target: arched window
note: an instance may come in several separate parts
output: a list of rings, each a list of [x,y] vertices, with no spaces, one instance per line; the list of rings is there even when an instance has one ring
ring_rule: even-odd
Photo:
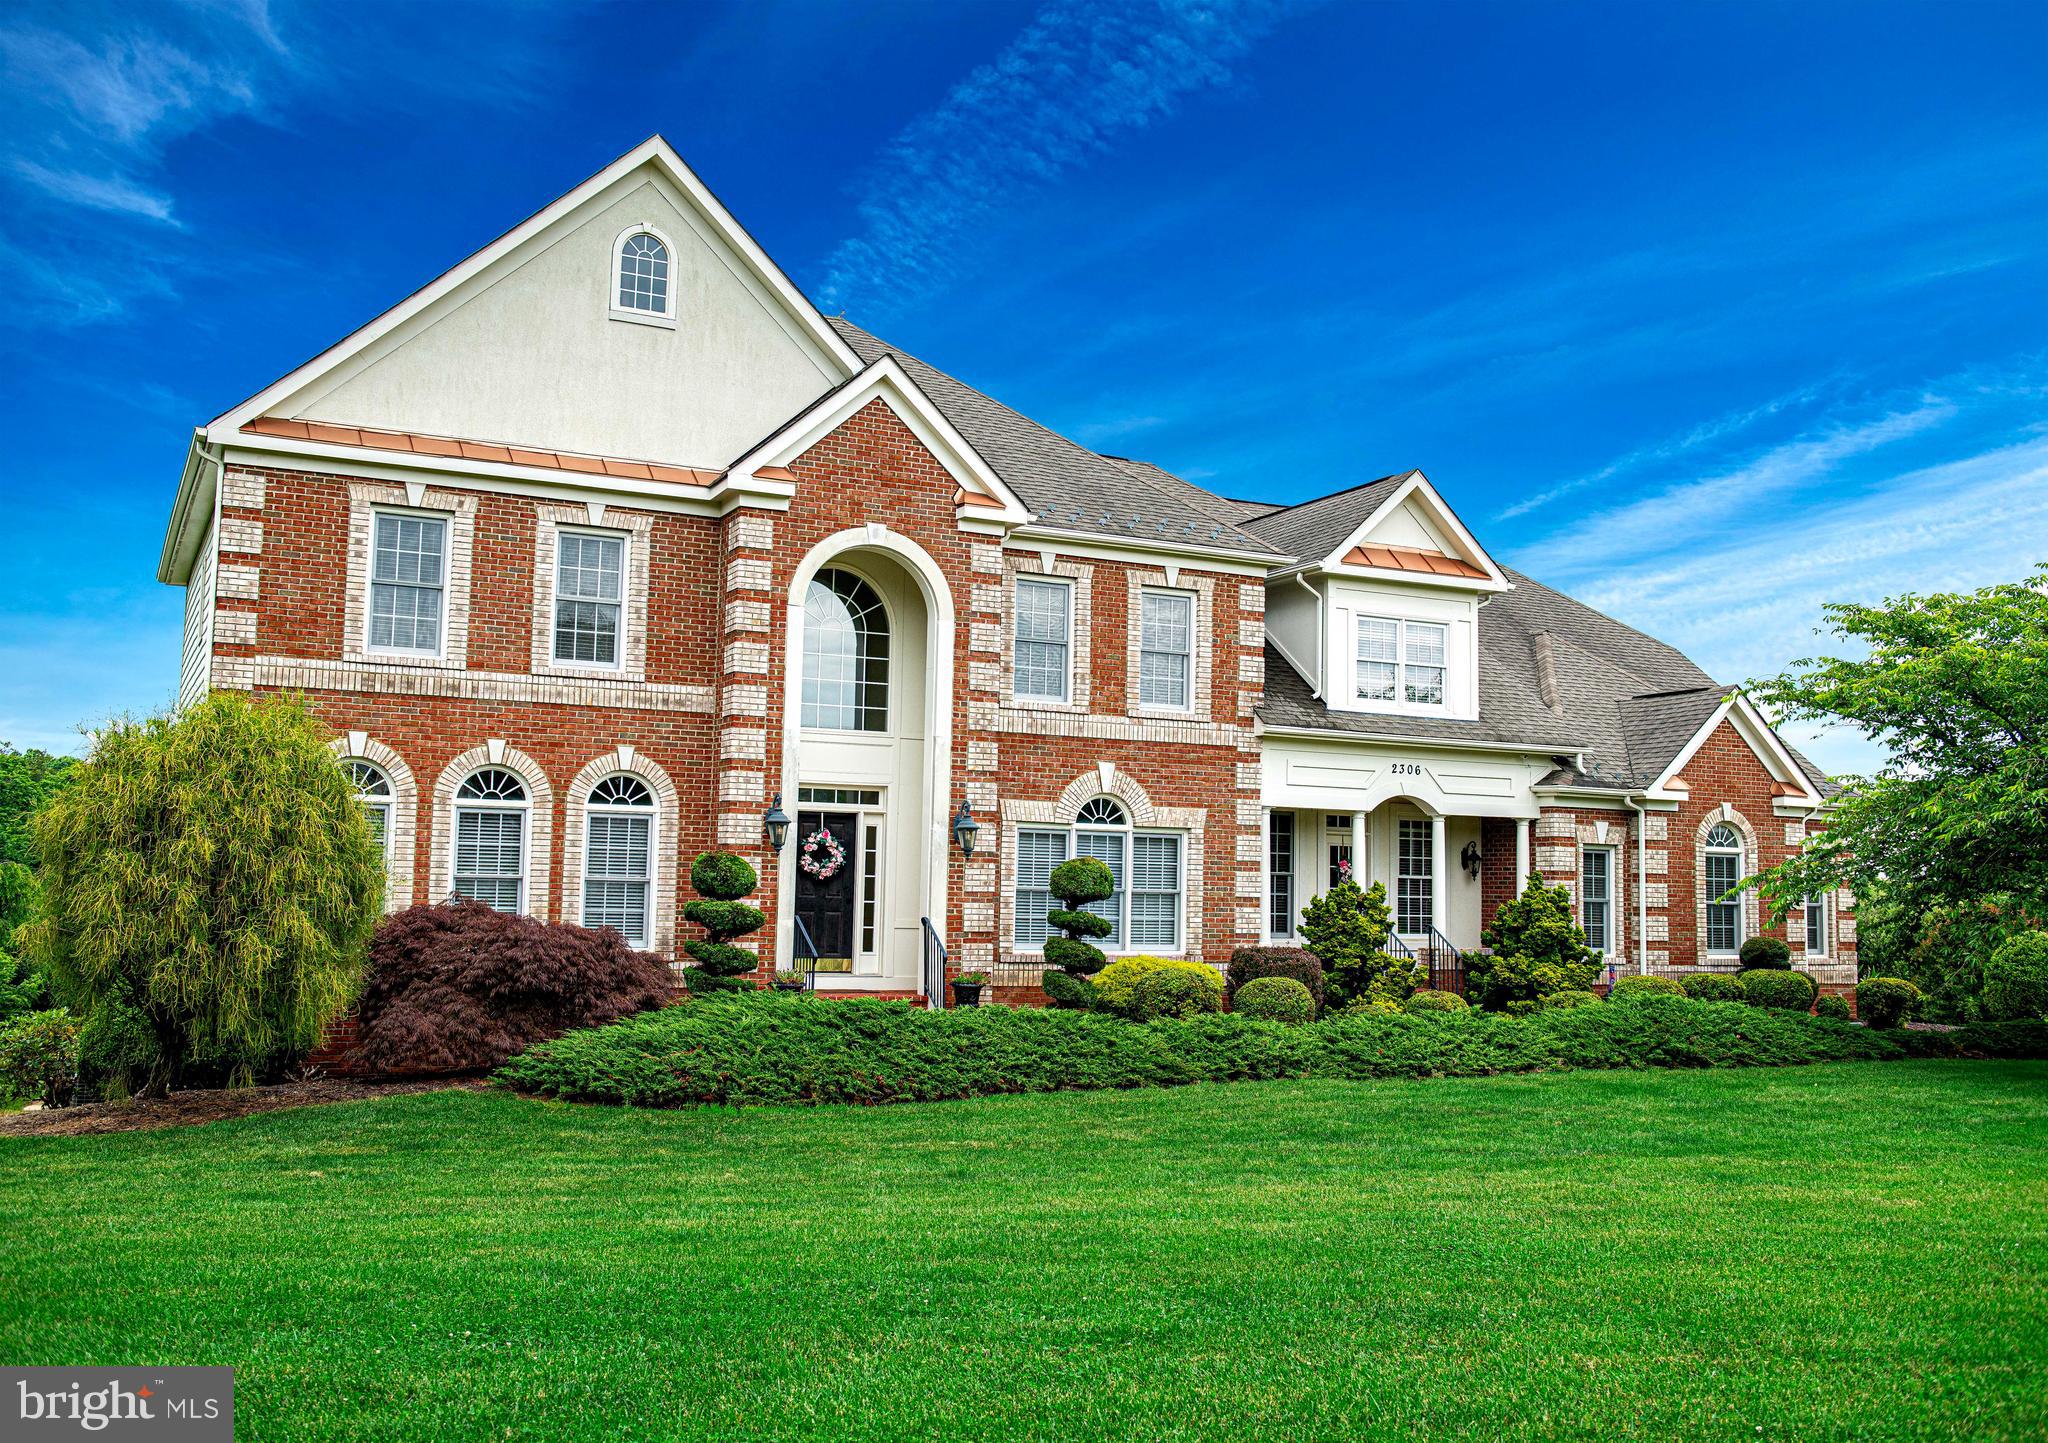
[[[593,787],[586,806],[582,924],[589,928],[612,927],[636,948],[648,946],[651,879],[654,850],[655,799],[647,786],[635,776],[621,773],[606,778]]]
[[[1177,952],[1181,945],[1183,837],[1178,833],[1135,829],[1125,806],[1109,796],[1098,796],[1080,806],[1071,830],[1019,829],[1014,919],[1018,947],[1041,946],[1049,934],[1046,912],[1053,904],[1049,888],[1050,870],[1070,857],[1092,857],[1108,866],[1114,887],[1111,896],[1086,907],[1112,924],[1112,932],[1097,943],[1109,953]]]
[[[851,572],[827,567],[811,583],[806,597],[800,718],[803,727],[834,730],[884,731],[888,724],[889,623],[880,597],[870,584]]]
[[[1733,954],[1739,951],[1742,940],[1742,906],[1739,898],[1732,895],[1744,872],[1744,845],[1742,835],[1731,825],[1720,823],[1711,828],[1704,839],[1703,886],[1705,903],[1706,949],[1709,954]]]
[[[667,245],[651,232],[637,231],[627,235],[618,247],[616,309],[660,316],[670,316],[670,253]]]
[[[516,774],[503,768],[488,767],[471,774],[457,790],[455,813],[455,859],[453,889],[456,895],[479,901],[502,912],[524,912],[526,895],[526,844],[529,801],[526,786]]]
[[[374,841],[381,855],[389,856],[393,794],[389,780],[380,768],[363,759],[348,759],[344,765],[356,795],[356,800],[364,809]]]

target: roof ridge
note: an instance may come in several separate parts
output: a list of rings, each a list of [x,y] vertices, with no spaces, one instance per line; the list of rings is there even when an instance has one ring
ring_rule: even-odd
[[[1706,685],[1632,694],[1627,700],[1642,701],[1692,695],[1709,692],[1724,693],[1735,688],[1731,685],[1713,683]]]
[[[1319,502],[1332,500],[1366,488],[1413,474],[1417,468],[1410,467],[1400,472],[1391,473],[1296,502],[1280,504],[1260,519],[1266,519]]]

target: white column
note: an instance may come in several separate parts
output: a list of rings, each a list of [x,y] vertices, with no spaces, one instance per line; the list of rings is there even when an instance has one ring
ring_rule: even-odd
[[[1260,922],[1257,934],[1263,941],[1270,936],[1272,883],[1271,870],[1272,808],[1262,806],[1261,817],[1259,872],[1261,883],[1257,903]]]
[[[1366,831],[1366,813],[1354,811],[1351,815],[1350,833],[1351,837],[1352,878],[1364,889],[1370,886],[1371,878]]]
[[[1431,926],[1440,933],[1445,932],[1447,919],[1448,883],[1450,870],[1447,852],[1447,819],[1440,814],[1431,817],[1432,881],[1431,897],[1432,903]]]
[[[1526,885],[1531,867],[1531,828],[1533,824],[1523,819],[1516,819],[1514,824],[1516,847],[1516,863],[1511,895],[1519,895]]]

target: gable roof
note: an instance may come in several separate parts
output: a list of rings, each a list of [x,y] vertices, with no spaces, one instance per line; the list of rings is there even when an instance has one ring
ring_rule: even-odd
[[[1412,471],[1385,476],[1290,506],[1278,508],[1240,523],[1244,529],[1268,541],[1280,550],[1305,561],[1327,556],[1393,496]]]

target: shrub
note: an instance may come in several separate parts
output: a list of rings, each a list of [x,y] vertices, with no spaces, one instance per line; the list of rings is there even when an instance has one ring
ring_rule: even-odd
[[[1539,876],[1531,876],[1522,894],[1502,905],[1483,937],[1492,952],[1466,955],[1466,995],[1484,1008],[1526,1013],[1536,1001],[1559,990],[1589,990],[1599,976],[1599,954],[1587,946],[1583,931],[1574,918],[1569,889],[1544,887]]]
[[[2029,931],[2048,929],[2048,916],[2007,893],[1996,893],[1961,903],[1935,906],[1912,918],[1908,930],[1913,939],[1902,967],[1887,966],[1884,958],[1863,945],[1866,917],[1858,910],[1859,955],[1868,976],[1895,976],[1912,983],[1922,991],[1914,1016],[1939,1022],[1975,1021],[1982,1013],[1986,966],[1991,956],[2011,937]]]
[[[1611,987],[1609,997],[1614,1001],[1649,995],[1684,996],[1686,991],[1678,980],[1668,977],[1635,974],[1619,977]]]
[[[47,975],[27,962],[0,950],[0,1024],[27,1013],[47,1009],[51,1000]]]
[[[1783,939],[1769,936],[1756,936],[1743,941],[1738,955],[1741,969],[1789,970],[1791,966],[1791,949]]]
[[[298,699],[216,693],[174,717],[111,723],[33,823],[41,861],[41,914],[21,930],[32,957],[88,1016],[110,997],[125,994],[144,1015],[155,1042],[150,1091],[176,1086],[188,1058],[219,1057],[239,1082],[308,1050],[361,986],[364,946],[377,919],[385,864],[350,782],[329,749],[326,731]]]
[[[1745,1001],[1751,1006],[1805,1012],[1811,1009],[1818,990],[1817,984],[1810,975],[1802,972],[1761,968],[1739,973],[1738,980]]]
[[[761,966],[759,956],[733,944],[735,939],[753,933],[764,925],[765,915],[757,908],[740,900],[753,892],[758,883],[757,871],[746,859],[730,852],[703,852],[693,860],[690,873],[692,888],[700,895],[683,906],[684,918],[706,929],[707,937],[685,941],[684,950],[697,964],[684,970],[684,978],[693,994],[753,989],[751,975]]]
[[[1734,975],[1725,973],[1702,972],[1685,975],[1680,981],[1684,994],[1697,1000],[1739,1002],[1744,1000],[1742,985]]]
[[[1222,1011],[1224,997],[1223,979],[1213,968],[1200,964],[1179,964],[1156,969],[1139,978],[1133,990],[1131,1014],[1135,1020],[1146,1021],[1162,1017],[1186,1017]]]
[[[1815,1014],[1820,1017],[1845,1022],[1851,1021],[1851,1008],[1846,998],[1835,993],[1817,997],[1814,1008]]]
[[[1077,856],[1051,869],[1047,890],[1063,905],[1048,912],[1048,922],[1064,935],[1048,938],[1042,949],[1045,962],[1080,979],[1101,972],[1107,961],[1105,954],[1088,939],[1107,937],[1114,928],[1110,921],[1086,910],[1087,904],[1108,899],[1115,891],[1114,876],[1106,864],[1095,858]]]
[[[1868,1027],[1879,1029],[1897,1029],[1921,995],[1919,989],[1911,982],[1898,978],[1879,977],[1866,979],[1858,983],[1855,992],[1857,1014]]]
[[[1309,987],[1292,976],[1274,974],[1252,978],[1236,988],[1232,998],[1232,1013],[1249,1018],[1260,1018],[1294,1026],[1302,1025],[1312,1021],[1316,1013],[1316,1004]]]
[[[1227,987],[1232,996],[1251,981],[1269,977],[1290,978],[1301,983],[1309,992],[1319,1013],[1325,998],[1325,973],[1321,963],[1314,954],[1302,947],[1240,947],[1232,953],[1227,972]]]
[[[673,974],[661,957],[631,949],[615,930],[549,924],[466,901],[435,906],[419,905],[393,915],[379,928],[371,947],[370,975],[359,1010],[362,1061],[385,1073],[453,1073],[494,1067],[534,1042],[666,1004],[674,998]]]
[[[1043,973],[1041,985],[1054,1009],[1092,1010],[1098,1005],[1095,985],[1089,978],[1076,976],[1056,968],[1047,968]]]
[[[1414,989],[1412,979],[1402,991],[1403,978],[1388,978],[1390,961],[1384,950],[1393,925],[1383,883],[1364,890],[1348,875],[1326,892],[1311,899],[1303,909],[1300,933],[1306,947],[1317,959],[1325,974],[1324,1004],[1332,1007],[1369,994],[1401,998]]]
[[[1074,1089],[1139,1087],[1257,1079],[1467,1076],[1574,1068],[1707,1067],[1898,1059],[1908,1054],[1894,1036],[1779,1012],[1653,996],[1622,1006],[1550,1008],[1523,1019],[1483,1013],[1408,1015],[1364,1009],[1296,1028],[1237,1013],[1157,1020],[1137,1027],[1113,1017],[1047,1009],[915,1009],[898,1002],[851,1000],[820,1006],[772,993],[714,998],[646,1013],[536,1046],[498,1071],[498,1079],[527,1093],[656,1107],[703,1103],[879,1103]]]
[[[1981,1002],[1984,1016],[1991,1021],[2013,1021],[2037,1019],[2048,1014],[2048,932],[2030,931],[2014,935],[1998,946],[1986,961]]]
[[[1423,988],[1412,993],[1402,1005],[1402,1011],[1413,1014],[1463,1012],[1469,1010],[1469,1005],[1461,995],[1453,992]]]
[[[77,1083],[79,1051],[79,1028],[69,1011],[60,1008],[27,1013],[0,1027],[0,1076],[14,1097],[36,1097],[49,1106],[63,1106],[71,1100]]]
[[[105,997],[81,1023],[79,1069],[81,1089],[102,1100],[126,1098],[144,1087],[157,1061],[154,1034],[142,1012],[125,993]]]
[[[1214,969],[1206,964],[1182,959],[1139,955],[1121,958],[1109,964],[1093,978],[1095,1006],[1126,1016],[1138,1016],[1138,985],[1146,977],[1161,970],[1177,970],[1202,975],[1215,982],[1220,1006],[1222,981]]]
[[[1587,1006],[1599,1004],[1602,1000],[1598,993],[1588,990],[1568,989],[1549,994],[1540,1000],[1532,1010],[1546,1010]]]

